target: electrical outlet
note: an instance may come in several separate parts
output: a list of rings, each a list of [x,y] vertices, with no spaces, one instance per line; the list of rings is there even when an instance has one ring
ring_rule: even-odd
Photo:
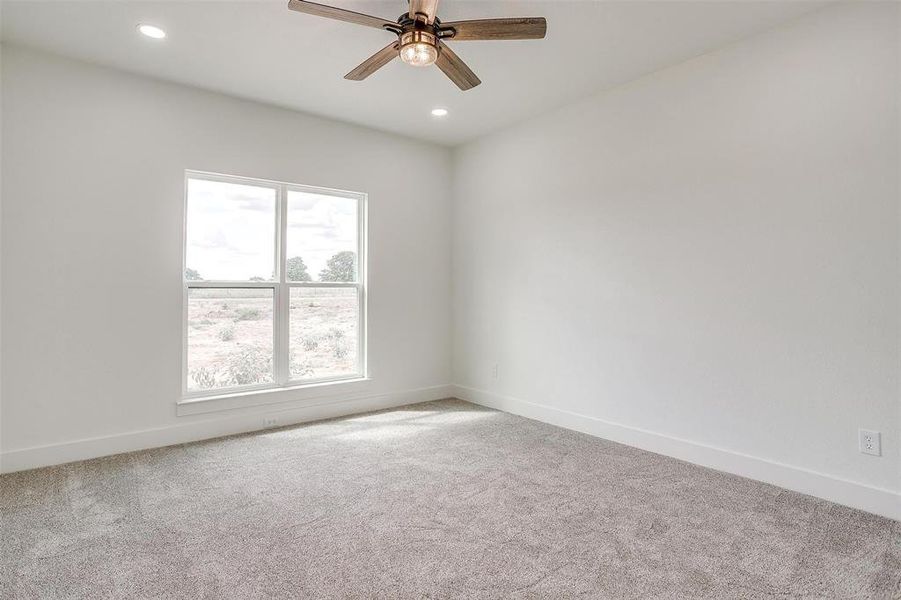
[[[278,426],[279,422],[278,418],[274,417],[264,417],[263,422],[264,427],[269,428],[273,428]]]
[[[496,380],[498,377],[499,370],[498,365],[496,362],[493,366],[492,371],[492,378]]]
[[[881,433],[876,431],[859,429],[859,449],[861,453],[877,456],[881,456]]]

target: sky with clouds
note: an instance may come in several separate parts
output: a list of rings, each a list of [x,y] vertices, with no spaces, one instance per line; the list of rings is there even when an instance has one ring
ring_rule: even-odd
[[[247,280],[253,277],[271,278],[275,265],[276,190],[269,188],[199,179],[188,180],[186,268],[195,269],[204,280]],[[288,210],[287,257],[302,256],[314,281],[331,256],[344,250],[357,251],[356,199],[289,190],[287,200]]]

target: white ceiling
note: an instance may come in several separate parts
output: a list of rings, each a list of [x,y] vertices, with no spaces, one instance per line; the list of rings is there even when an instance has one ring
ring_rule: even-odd
[[[482,86],[462,93],[435,68],[416,69],[396,60],[363,82],[345,81],[342,75],[394,38],[387,32],[288,11],[287,0],[229,2],[208,0],[128,1],[35,1],[3,0],[1,39],[109,66],[450,145],[461,143],[595,92],[685,60],[823,6],[822,2],[774,1],[655,2],[547,1],[542,2],[442,0],[438,14],[444,21],[505,16],[547,16],[548,38],[539,41],[459,42],[451,45],[482,79]],[[393,19],[406,10],[406,1],[317,0],[321,2]],[[168,32],[167,39],[157,42],[135,33],[138,22],[157,24]],[[431,107],[447,107],[451,114],[440,121],[429,115]]]

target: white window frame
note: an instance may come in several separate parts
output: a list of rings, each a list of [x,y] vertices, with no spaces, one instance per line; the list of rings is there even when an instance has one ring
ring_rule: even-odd
[[[357,381],[368,379],[367,340],[367,282],[368,278],[367,239],[367,211],[368,197],[365,193],[239,176],[191,170],[186,170],[184,184],[184,205],[182,267],[183,294],[182,337],[182,401],[186,402],[270,390],[279,390],[310,387],[328,383]],[[185,277],[187,247],[188,183],[192,179],[248,185],[276,190],[275,243],[275,267],[276,277],[274,281],[214,280],[188,281]],[[188,390],[188,305],[190,289],[233,289],[265,288],[273,290],[273,382],[216,388],[208,390]],[[287,254],[287,200],[289,190],[354,199],[357,203],[357,282],[287,282],[286,266]],[[291,288],[356,288],[358,300],[357,372],[334,377],[291,379],[289,359],[290,323],[290,300]]]

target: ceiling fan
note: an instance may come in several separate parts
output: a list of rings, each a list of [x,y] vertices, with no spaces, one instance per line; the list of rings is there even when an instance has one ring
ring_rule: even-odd
[[[542,17],[525,17],[456,21],[443,23],[436,17],[438,0],[409,0],[409,11],[403,14],[394,22],[377,17],[303,0],[289,0],[288,8],[295,11],[381,29],[395,34],[398,39],[380,50],[346,75],[345,80],[363,80],[398,56],[407,64],[415,66],[428,66],[434,64],[463,91],[478,86],[482,82],[465,63],[446,45],[444,41],[542,39],[546,33],[546,20]]]

